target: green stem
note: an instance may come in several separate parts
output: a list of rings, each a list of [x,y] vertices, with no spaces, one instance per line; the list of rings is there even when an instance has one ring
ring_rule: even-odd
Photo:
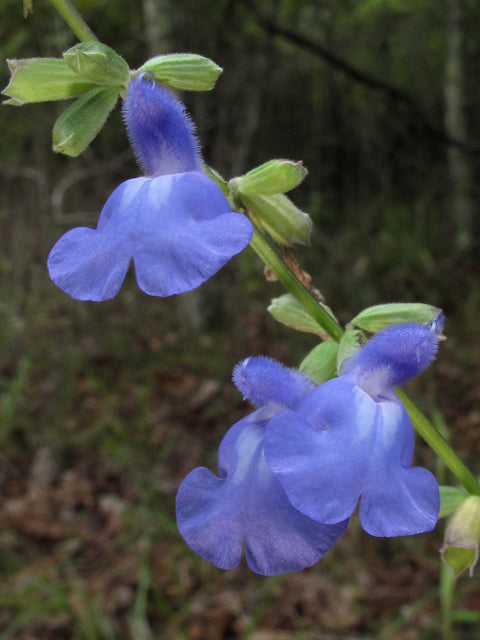
[[[94,33],[91,30],[78,12],[73,6],[69,0],[50,0],[55,7],[76,35],[81,41],[98,40]]]
[[[409,414],[415,429],[419,434],[440,458],[446,466],[456,477],[465,489],[471,494],[480,495],[480,486],[477,480],[434,427],[430,423],[428,420],[406,395],[403,391],[396,389],[397,394],[405,406]]]
[[[272,248],[262,234],[255,228],[253,237],[250,245],[264,263],[268,266],[296,300],[300,303],[309,314],[332,339],[339,342],[344,332],[338,322],[331,313],[314,299],[306,288]]]

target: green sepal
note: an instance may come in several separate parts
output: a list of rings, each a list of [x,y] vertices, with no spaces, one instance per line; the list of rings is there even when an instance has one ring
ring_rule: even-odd
[[[450,515],[456,511],[459,506],[463,503],[468,496],[467,492],[462,488],[458,487],[444,486],[439,486],[441,502],[441,504],[438,518],[442,518]]]
[[[282,296],[272,299],[271,303],[267,309],[270,314],[279,322],[289,327],[299,331],[311,333],[321,336],[326,336],[325,332],[321,326],[313,319],[311,315],[307,313],[302,305],[290,294],[283,294]]]
[[[193,91],[202,91],[209,90],[213,88],[219,76],[222,72],[222,68],[217,65],[211,60],[205,57],[194,54],[168,54],[154,57],[150,59],[139,68],[138,72],[150,71],[154,76],[156,80],[175,88]]]
[[[299,369],[313,380],[317,384],[321,384],[334,377],[337,369],[337,357],[339,345],[335,340],[326,340],[315,347],[304,359],[301,363]]]
[[[11,76],[9,84],[1,93],[11,98],[3,103],[18,106],[29,103],[60,100],[80,96],[97,85],[81,77],[72,70],[63,59],[51,58],[30,58],[28,59],[17,59],[7,60]]]
[[[241,199],[251,215],[254,222],[262,229],[268,232],[275,241],[284,246],[292,245],[292,243],[309,244],[312,225],[311,217],[302,211],[284,194],[260,195],[242,194]]]
[[[445,563],[452,571],[455,578],[459,576],[465,569],[470,569],[472,576],[474,565],[475,567],[478,557],[478,550],[475,548],[467,548],[448,546],[442,553],[442,558]]]
[[[357,352],[365,342],[363,333],[359,330],[349,329],[343,335],[339,343],[337,358],[337,372],[341,374],[343,363]]]
[[[63,55],[64,60],[71,69],[85,79],[103,86],[111,86],[124,87],[128,83],[130,75],[129,66],[125,60],[111,48],[97,41],[84,41],[68,49]]]
[[[273,159],[248,172],[244,175],[233,179],[234,187],[242,194],[252,194],[269,195],[283,193],[287,192],[299,185],[305,178],[308,172],[301,161],[294,162],[289,160]]]
[[[441,310],[428,304],[418,303],[390,303],[369,307],[358,314],[350,323],[351,326],[360,328],[366,331],[374,333],[385,327],[402,323],[411,322],[426,324],[435,320],[441,312]]]
[[[118,98],[118,89],[107,87],[97,87],[78,99],[66,109],[56,121],[53,130],[53,150],[70,156],[75,157],[85,150],[102,128],[110,112],[113,108]]]

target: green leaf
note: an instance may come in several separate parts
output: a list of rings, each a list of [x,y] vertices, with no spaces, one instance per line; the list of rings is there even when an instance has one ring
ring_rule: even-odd
[[[168,54],[149,59],[146,63],[139,68],[137,72],[143,72],[148,71],[152,72],[156,80],[169,85],[175,88],[194,91],[200,91],[209,90],[213,88],[219,76],[222,72],[222,68],[217,65],[211,60],[202,56],[194,54]]]
[[[296,162],[288,160],[275,159],[269,161],[239,177],[232,180],[236,189],[242,194],[254,194],[269,195],[287,192],[300,184],[308,174],[308,170],[304,167],[301,161]]]
[[[292,243],[309,244],[312,225],[311,217],[302,211],[284,194],[262,195],[242,194],[241,199],[254,220],[260,228],[268,232],[275,241],[284,246],[292,245]]]
[[[10,98],[3,103],[15,106],[20,106],[27,103],[61,100],[79,96],[97,85],[83,78],[70,69],[64,60],[55,58],[30,58],[22,59],[7,60],[11,76],[9,83],[2,93]]]
[[[53,150],[75,158],[88,146],[102,128],[110,112],[114,107],[118,97],[118,89],[106,87],[99,87],[92,90],[77,100],[65,110],[55,123],[53,131]]]
[[[346,331],[345,332],[340,340],[337,358],[337,371],[340,375],[342,369],[343,363],[349,358],[355,354],[365,342],[363,333],[360,331],[351,329]]]
[[[459,506],[463,503],[468,496],[468,493],[462,488],[447,486],[439,486],[440,491],[441,505],[439,514],[439,518],[448,516],[455,512]]]
[[[337,365],[337,357],[339,344],[333,340],[328,340],[316,346],[304,359],[300,365],[299,369],[313,380],[317,384],[321,384],[334,377],[336,373]]]
[[[124,87],[128,82],[130,75],[129,66],[125,60],[111,48],[97,41],[86,41],[78,44],[67,50],[63,55],[64,60],[71,69],[85,79],[103,86],[111,86]]]
[[[359,313],[350,323],[351,326],[360,328],[366,331],[374,333],[385,327],[407,322],[414,322],[426,324],[435,320],[441,312],[441,310],[428,304],[416,303],[390,303],[370,307]]]
[[[305,310],[303,306],[290,294],[285,294],[277,298],[272,299],[271,303],[267,309],[276,320],[285,325],[296,330],[304,332],[313,333],[317,335],[324,336],[325,332]]]

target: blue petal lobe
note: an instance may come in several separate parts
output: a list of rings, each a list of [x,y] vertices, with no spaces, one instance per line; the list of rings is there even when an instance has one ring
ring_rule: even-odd
[[[232,211],[221,191],[209,178],[200,173],[190,172],[183,174],[164,176],[151,180],[148,191],[141,194],[141,201],[136,204],[142,211],[142,235],[135,246],[134,257],[137,280],[141,289],[150,295],[167,296],[184,292],[197,287],[214,274],[229,260],[247,246],[254,232],[250,221],[243,215]]]
[[[179,530],[189,546],[199,555],[212,562],[220,568],[226,569],[238,566],[244,544],[248,566],[254,571],[262,575],[275,575],[286,572],[299,570],[314,563],[331,548],[345,530],[347,521],[332,526],[316,523],[293,508],[275,477],[265,463],[263,452],[264,421],[260,410],[240,421],[230,429],[222,442],[219,452],[220,479],[201,467],[188,475],[180,487],[177,497],[177,518]]]
[[[291,409],[295,409],[299,403],[315,386],[312,380],[298,371],[284,366],[271,358],[260,356],[246,359],[236,365],[233,372],[233,380],[238,389],[243,393],[244,399],[249,399],[256,407],[260,407],[272,401],[280,406]]]
[[[311,518],[319,522],[332,524],[343,520],[351,515],[363,490],[375,440],[376,406],[372,399],[356,385],[354,379],[344,376],[329,381],[314,390],[300,405],[297,412],[281,412],[274,416],[267,426],[265,441],[265,455],[267,463],[280,482],[293,506]]]
[[[68,232],[55,244],[50,253],[47,264],[51,280],[61,289],[75,299],[80,300],[102,301],[107,300],[115,296],[124,280],[130,261],[130,256],[122,250],[122,247],[107,234],[102,234],[87,228],[77,228]]]
[[[380,537],[392,537],[417,534],[430,531],[436,526],[440,505],[440,496],[437,482],[434,476],[426,469],[419,467],[409,467],[401,469],[397,468],[389,474],[388,484],[377,484],[374,491],[369,492],[364,495],[360,503],[359,517],[363,527],[370,535]]]
[[[47,263],[50,278],[61,289],[75,299],[81,300],[104,301],[115,296],[124,280],[132,255],[132,230],[137,219],[135,204],[139,194],[150,181],[144,178],[137,178],[123,183],[114,191],[103,208],[96,230],[83,227],[72,229],[59,239],[50,252]]]
[[[377,436],[367,480],[361,501],[359,514],[363,528],[373,536],[388,537],[416,534],[432,530],[437,522],[440,500],[438,485],[433,475],[426,469],[408,466],[413,452],[413,428],[407,412],[400,402],[385,401],[378,405],[378,417]]]

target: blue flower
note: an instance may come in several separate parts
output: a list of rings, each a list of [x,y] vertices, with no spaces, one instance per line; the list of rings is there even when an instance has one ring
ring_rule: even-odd
[[[331,524],[342,521],[351,515],[360,499],[359,517],[363,527],[370,535],[385,537],[415,534],[433,529],[437,520],[440,502],[438,485],[433,475],[424,468],[410,466],[414,448],[414,432],[408,413],[393,389],[394,385],[402,384],[425,369],[434,358],[437,348],[437,334],[442,324],[440,320],[430,325],[406,324],[389,327],[378,333],[345,364],[341,376],[319,386],[302,401],[296,409],[277,413],[268,423],[264,443],[266,462],[281,484],[293,506],[317,522]]]
[[[199,555],[225,570],[239,566],[244,546],[248,566],[255,572],[262,575],[273,575],[302,569],[313,564],[331,548],[346,529],[347,521],[331,525],[319,524],[295,509],[287,498],[278,480],[266,464],[263,451],[265,429],[274,415],[280,410],[287,408],[295,410],[301,401],[315,387],[310,379],[267,358],[258,357],[244,360],[234,369],[234,381],[240,391],[258,407],[256,411],[236,423],[225,435],[218,452],[219,478],[203,467],[193,470],[181,484],[177,497],[177,520],[180,533],[191,548]]]
[[[247,246],[253,234],[252,224],[244,215],[234,212],[219,187],[202,172],[200,155],[192,124],[181,103],[165,89],[143,75],[130,82],[124,102],[123,112],[130,140],[136,155],[148,176],[127,180],[115,189],[103,208],[96,229],[81,227],[69,231],[55,244],[48,258],[48,271],[53,282],[74,299],[102,301],[115,296],[123,282],[130,264],[133,259],[138,285],[148,295],[164,297],[194,289],[214,274],[231,258]]]

